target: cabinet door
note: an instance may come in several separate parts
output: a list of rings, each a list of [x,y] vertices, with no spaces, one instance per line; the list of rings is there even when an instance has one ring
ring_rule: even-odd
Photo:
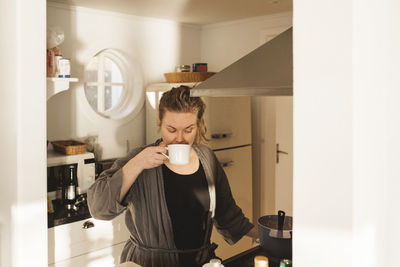
[[[81,267],[110,267],[117,266],[119,263],[120,256],[122,252],[125,242],[118,244],[113,246],[98,250],[85,254],[66,260],[49,265],[49,267],[76,267],[74,266]]]
[[[207,138],[210,139],[210,148],[215,149],[233,147],[242,145],[251,144],[251,101],[250,97],[204,97],[203,99],[206,105],[205,120],[207,128]]]
[[[50,264],[61,261],[96,250],[108,247],[126,241],[129,237],[129,232],[126,227],[124,221],[125,214],[122,214],[111,221],[107,221],[92,219],[83,220],[81,221],[54,227],[48,230],[48,263]],[[88,224],[92,223],[93,227],[85,229],[84,224],[88,225]]]
[[[246,217],[251,221],[253,216],[252,201],[252,171],[251,167],[252,165],[251,161],[252,155],[251,150],[251,146],[234,149],[229,149],[215,152],[218,159],[223,166],[225,165],[224,170],[227,176],[233,196],[237,204],[242,210]],[[229,245],[218,232],[215,228],[213,231],[211,240],[219,245],[216,251],[217,256],[225,259],[237,254],[252,247],[252,239],[246,236],[241,239],[234,245]]]

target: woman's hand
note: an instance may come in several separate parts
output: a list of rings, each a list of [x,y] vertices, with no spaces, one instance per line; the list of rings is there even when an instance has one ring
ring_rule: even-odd
[[[258,225],[256,225],[245,235],[248,236],[254,239],[258,239],[259,238],[259,234]]]
[[[151,146],[146,148],[139,153],[133,158],[131,159],[132,163],[128,162],[127,165],[131,164],[135,165],[142,171],[145,169],[149,169],[160,166],[167,158],[163,155],[160,153],[167,153],[167,148],[166,150],[165,145],[162,145],[158,146]]]

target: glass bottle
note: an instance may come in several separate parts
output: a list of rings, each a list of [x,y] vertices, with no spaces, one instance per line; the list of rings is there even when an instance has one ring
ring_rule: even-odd
[[[74,204],[76,193],[76,189],[74,180],[75,174],[75,168],[72,164],[70,167],[69,165],[70,173],[70,179],[69,184],[66,191],[66,196],[67,204],[72,205]]]

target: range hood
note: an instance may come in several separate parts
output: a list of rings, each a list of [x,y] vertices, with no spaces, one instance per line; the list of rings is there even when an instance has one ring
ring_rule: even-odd
[[[288,96],[293,95],[293,68],[292,45],[292,27],[285,31],[240,59],[193,88],[191,90],[191,96]]]

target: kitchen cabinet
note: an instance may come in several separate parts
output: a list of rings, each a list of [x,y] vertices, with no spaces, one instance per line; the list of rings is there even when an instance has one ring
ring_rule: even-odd
[[[49,267],[68,267],[75,266],[84,267],[105,266],[110,267],[117,266],[119,262],[119,258],[122,252],[125,242],[123,242],[113,246],[98,250],[85,254],[52,264],[49,265]]]
[[[206,137],[210,140],[207,145],[215,151],[217,157],[224,169],[227,175],[235,201],[249,219],[252,220],[253,216],[252,168],[251,133],[251,101],[250,97],[201,97],[206,105],[204,117],[207,129]],[[164,92],[181,85],[192,87],[196,83],[184,83],[180,84],[168,83],[158,83],[147,86],[146,93],[146,143],[149,144],[161,137],[157,123],[159,101]],[[216,251],[217,256],[225,259],[248,249],[252,247],[252,238],[244,237],[234,245],[230,246],[214,228],[211,241],[217,243],[218,247]]]
[[[207,128],[207,137],[210,141],[208,145],[214,150],[221,149],[225,149],[240,146],[247,146],[251,144],[251,108],[250,97],[202,97],[202,98],[206,105],[206,109],[204,117]]]
[[[90,264],[94,264],[93,266],[113,266],[111,265],[96,265],[94,262],[101,261],[118,263],[120,255],[122,251],[123,245],[129,237],[129,233],[124,222],[125,215],[124,213],[110,221],[106,221],[93,219],[89,219],[54,227],[48,229],[48,262],[49,266],[91,266]],[[80,262],[80,264],[71,264],[74,262]]]
[[[78,82],[78,79],[76,78],[61,78],[51,77],[47,77],[47,96],[46,100],[49,100],[52,96],[68,89],[69,89],[70,83],[73,82]]]
[[[252,183],[251,179],[252,169],[252,155],[251,146],[237,148],[217,151],[215,153],[223,168],[227,176],[231,188],[232,194],[237,204],[242,210],[246,217],[251,219],[253,217],[252,200]],[[247,250],[252,247],[252,238],[245,236],[234,245],[228,245],[221,235],[214,228],[212,235],[211,240],[219,245],[216,251],[216,256],[226,259]]]

